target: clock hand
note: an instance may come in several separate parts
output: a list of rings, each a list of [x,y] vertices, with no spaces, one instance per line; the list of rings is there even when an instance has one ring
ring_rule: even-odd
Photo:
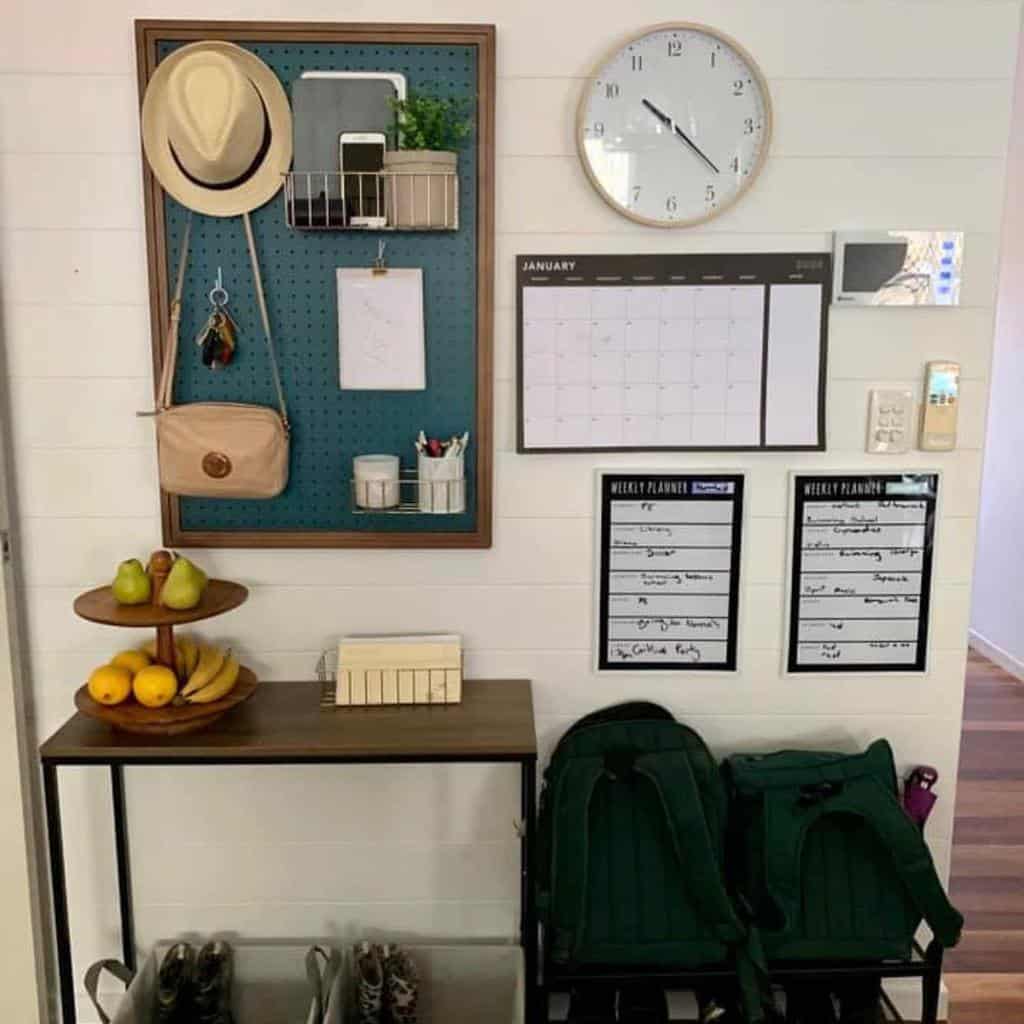
[[[667,127],[668,127],[716,174],[720,173],[719,169],[709,158],[679,127],[674,120],[660,110],[647,99],[643,97],[642,104]]]

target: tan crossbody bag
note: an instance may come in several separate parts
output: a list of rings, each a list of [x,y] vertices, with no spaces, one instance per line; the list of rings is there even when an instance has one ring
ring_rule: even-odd
[[[249,215],[245,213],[243,219],[255,285],[279,410],[254,404],[205,402],[173,405],[173,394],[181,313],[181,298],[191,230],[191,214],[185,231],[164,350],[164,359],[157,396],[156,425],[160,483],[165,492],[182,496],[228,498],[271,498],[280,494],[288,483],[290,428]]]

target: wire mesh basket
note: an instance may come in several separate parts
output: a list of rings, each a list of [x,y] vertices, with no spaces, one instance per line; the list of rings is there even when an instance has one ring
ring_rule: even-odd
[[[285,218],[288,227],[299,230],[450,231],[458,230],[459,185],[457,172],[380,171],[376,172],[294,171],[284,174],[284,191]]]

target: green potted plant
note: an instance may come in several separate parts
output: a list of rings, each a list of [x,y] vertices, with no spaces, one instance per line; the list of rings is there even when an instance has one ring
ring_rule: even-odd
[[[388,176],[390,224],[400,228],[454,228],[457,224],[457,194],[455,178],[459,145],[472,134],[473,122],[468,101],[410,92],[408,97],[391,102],[396,114],[397,146],[385,153],[384,170]]]

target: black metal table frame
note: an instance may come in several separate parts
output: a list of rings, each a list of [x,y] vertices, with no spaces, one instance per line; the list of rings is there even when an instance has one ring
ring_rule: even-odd
[[[224,765],[315,765],[468,763],[519,764],[521,777],[520,880],[520,945],[522,950],[526,991],[525,1016],[527,1024],[534,1022],[537,1004],[537,920],[534,893],[534,850],[536,815],[537,754],[523,755],[330,757],[317,755],[308,757],[194,756],[161,757],[157,750],[143,757],[42,757],[43,782],[61,1010],[63,1024],[77,1024],[76,995],[73,969],[58,772],[60,766],[95,767],[110,766],[115,846],[123,961],[133,972],[137,966],[124,771],[125,767]]]
[[[779,986],[803,982],[835,984],[852,979],[874,979],[921,978],[922,998],[921,1024],[937,1024],[941,989],[943,947],[934,939],[925,951],[915,940],[911,959],[879,962],[813,961],[769,963],[771,984]],[[667,988],[690,990],[710,984],[731,984],[736,982],[736,972],[728,965],[689,970],[582,968],[572,971],[546,961],[543,980],[538,998],[546,1007],[548,992],[566,992],[579,985],[594,984],[613,986],[644,980],[655,982]],[[883,989],[882,1000],[891,1021],[904,1020]]]

